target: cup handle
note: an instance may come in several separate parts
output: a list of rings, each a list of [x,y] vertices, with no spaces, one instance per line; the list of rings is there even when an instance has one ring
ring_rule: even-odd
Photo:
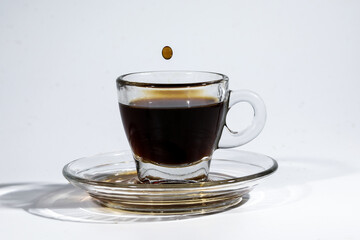
[[[228,112],[231,108],[231,107],[240,102],[245,102],[249,103],[252,107],[254,111],[254,116],[251,125],[239,132],[231,130],[225,122],[225,125],[217,148],[230,148],[240,146],[245,144],[249,142],[259,135],[263,128],[265,124],[266,118],[266,110],[265,105],[263,101],[260,96],[253,92],[248,90],[238,90],[234,91],[230,91],[229,96],[229,101]]]

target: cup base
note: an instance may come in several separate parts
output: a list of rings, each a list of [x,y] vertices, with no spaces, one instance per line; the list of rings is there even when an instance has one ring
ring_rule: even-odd
[[[162,166],[151,163],[145,162],[138,160],[134,157],[136,165],[137,172],[139,180],[143,183],[160,184],[188,183],[193,183],[207,181],[209,171],[210,163],[210,158],[205,158],[197,163],[187,166],[176,167]]]

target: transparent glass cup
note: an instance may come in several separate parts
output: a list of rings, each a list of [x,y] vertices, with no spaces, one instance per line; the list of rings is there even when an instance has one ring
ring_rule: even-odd
[[[228,77],[219,73],[192,71],[161,71],[157,72],[144,72],[121,75],[117,80],[118,99],[123,126],[133,154],[136,165],[139,181],[150,183],[180,183],[206,181],[208,176],[212,156],[214,151],[219,148],[230,148],[240,146],[252,140],[260,133],[264,126],[266,118],[265,106],[261,98],[253,92],[246,90],[239,90],[233,91],[228,89]],[[226,116],[231,107],[240,102],[248,102],[254,110],[254,116],[251,124],[245,129],[239,132],[230,130],[226,124]]]

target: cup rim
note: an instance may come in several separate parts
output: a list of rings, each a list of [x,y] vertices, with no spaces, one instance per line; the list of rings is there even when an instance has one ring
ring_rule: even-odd
[[[142,87],[163,88],[175,88],[188,87],[205,86],[213,84],[216,84],[224,82],[228,82],[229,78],[224,74],[218,73],[219,72],[203,71],[181,70],[165,70],[161,71],[148,71],[134,72],[121,75],[116,80],[117,85],[126,85]],[[158,74],[156,73],[163,74],[170,73],[193,74],[209,74],[215,76],[219,76],[215,79],[207,80],[208,81],[185,82],[163,83],[155,82],[133,81],[125,78],[132,76],[139,75]]]

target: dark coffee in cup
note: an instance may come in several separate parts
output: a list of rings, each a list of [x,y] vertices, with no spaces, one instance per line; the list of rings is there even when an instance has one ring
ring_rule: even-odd
[[[132,101],[127,105],[119,103],[122,120],[125,131],[131,147],[135,155],[141,157],[141,161],[164,166],[175,166],[179,167],[193,164],[199,161],[210,158],[213,152],[216,148],[224,125],[226,110],[226,103],[210,97],[188,98],[149,98]]]

